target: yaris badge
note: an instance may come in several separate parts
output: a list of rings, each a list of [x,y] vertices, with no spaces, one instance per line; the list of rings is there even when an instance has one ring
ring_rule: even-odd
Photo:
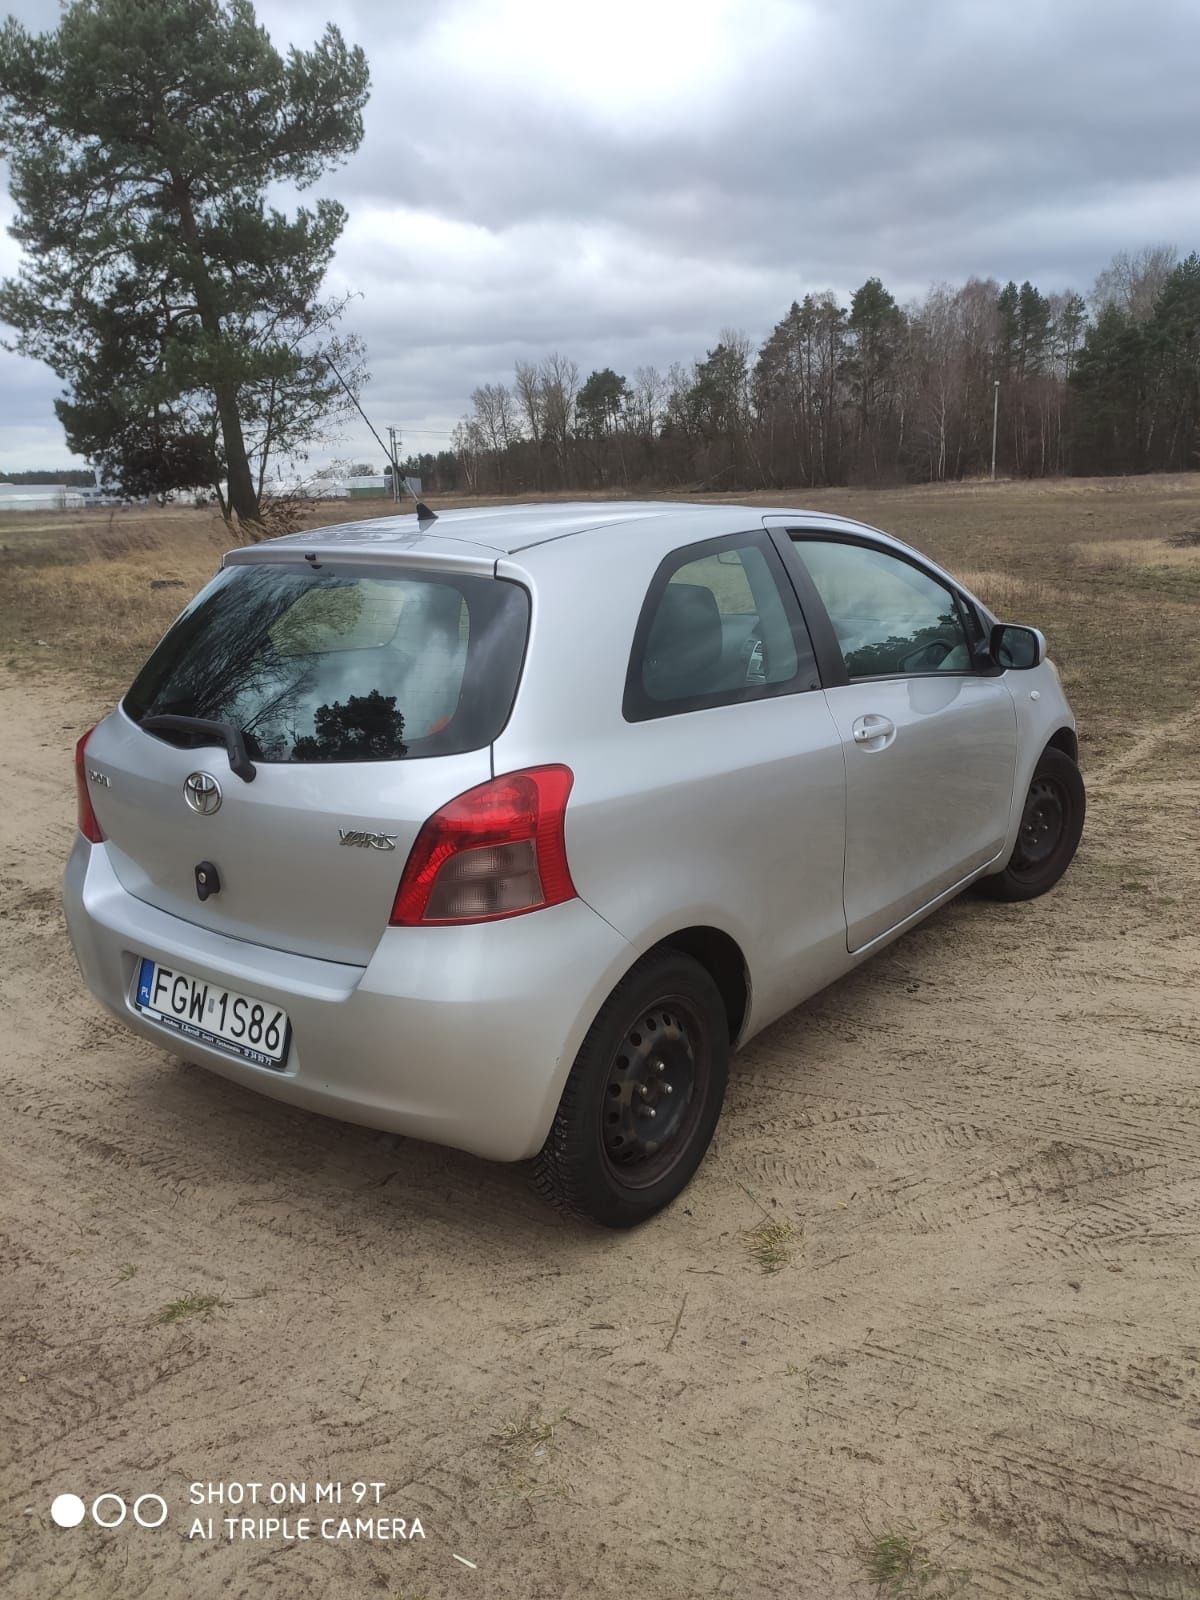
[[[339,841],[342,846],[347,846],[387,851],[396,849],[396,836],[381,832],[339,829]]]

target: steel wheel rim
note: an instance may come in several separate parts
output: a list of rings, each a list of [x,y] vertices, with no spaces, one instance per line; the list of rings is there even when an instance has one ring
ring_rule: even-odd
[[[605,1083],[600,1112],[601,1149],[607,1170],[626,1188],[647,1188],[668,1175],[685,1153],[701,1117],[709,1075],[708,1059],[700,1018],[689,1000],[671,995],[640,1009],[615,1051]]]
[[[1053,778],[1042,776],[1034,779],[1025,802],[1011,869],[1016,875],[1033,876],[1041,872],[1053,858],[1065,833],[1070,813],[1070,801],[1064,786]]]

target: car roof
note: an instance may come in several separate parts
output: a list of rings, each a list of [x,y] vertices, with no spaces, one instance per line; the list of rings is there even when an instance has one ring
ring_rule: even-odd
[[[695,540],[736,530],[739,514],[745,516],[745,527],[761,526],[765,517],[784,517],[861,528],[865,525],[826,513],[783,507],[671,502],[598,501],[523,504],[450,510],[437,513],[435,520],[419,521],[416,512],[335,524],[289,535],[250,547],[243,559],[254,559],[271,550],[290,555],[295,550],[348,554],[351,550],[379,555],[404,552],[433,554],[441,547],[456,545],[507,556],[556,540],[598,536],[605,531],[637,520],[655,524],[653,532]]]
[[[320,557],[367,565],[389,556],[437,568],[491,575],[503,559],[559,541],[578,539],[594,553],[596,540],[636,522],[645,524],[645,548],[657,558],[682,545],[773,524],[863,535],[881,547],[899,552],[967,594],[994,621],[992,611],[942,567],[904,541],[869,524],[824,510],[734,503],[598,500],[592,501],[520,504],[447,510],[422,520],[415,512],[333,524],[240,547],[223,555],[222,566],[296,560],[299,555],[319,566]]]

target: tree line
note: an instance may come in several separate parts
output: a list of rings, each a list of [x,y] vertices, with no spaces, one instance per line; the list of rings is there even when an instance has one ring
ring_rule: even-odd
[[[1200,257],[1156,246],[1115,256],[1086,297],[1072,290],[1045,294],[1032,284],[973,278],[961,286],[937,285],[918,301],[902,306],[877,277],[870,278],[843,303],[829,290],[795,300],[758,349],[740,332],[726,331],[702,359],[622,375],[608,366],[583,378],[576,363],[560,355],[516,364],[512,382],[481,384],[456,429],[451,450],[409,458],[408,466],[432,487],[506,493],[571,488],[625,488],[639,484],[735,489],[954,480],[990,472],[994,439],[997,472],[1017,476],[1187,470],[1200,465]]]
[[[6,472],[0,467],[0,482],[16,485],[65,485],[69,487],[95,487],[95,474],[88,469],[70,469],[52,470],[38,469]]]

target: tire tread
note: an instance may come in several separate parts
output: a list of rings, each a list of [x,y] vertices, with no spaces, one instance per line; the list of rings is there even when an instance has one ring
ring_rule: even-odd
[[[1048,892],[1059,882],[1074,858],[1083,829],[1086,811],[1086,791],[1080,770],[1070,756],[1056,746],[1047,746],[1040,756],[1030,782],[1049,772],[1063,779],[1072,789],[1072,812],[1069,844],[1064,844],[1057,858],[1052,858],[1057,870],[1038,880],[1021,879],[1011,872],[1009,862],[1001,871],[978,880],[974,888],[982,896],[996,901],[1014,903],[1034,899]]]
[[[589,1113],[582,1103],[586,1092],[586,1078],[597,1050],[602,1049],[613,1024],[627,1007],[627,995],[653,973],[663,977],[672,968],[707,992],[711,1006],[724,1017],[724,1004],[709,971],[693,958],[679,951],[658,949],[639,959],[603,1003],[585,1036],[567,1078],[546,1141],[531,1163],[530,1178],[534,1194],[553,1208],[580,1221],[603,1222],[610,1226],[629,1226],[642,1219],[634,1214],[619,1222],[600,1218],[586,1176],[572,1150]],[[722,1096],[724,1084],[723,1061],[717,1064],[722,1070]]]

